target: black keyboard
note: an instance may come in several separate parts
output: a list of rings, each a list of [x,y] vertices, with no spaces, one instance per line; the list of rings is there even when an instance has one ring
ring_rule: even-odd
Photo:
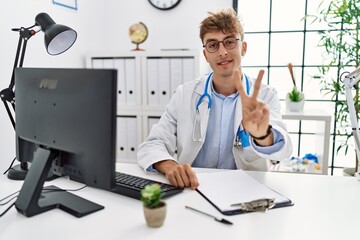
[[[140,200],[140,192],[145,186],[149,184],[156,183],[160,185],[163,191],[163,198],[165,198],[175,194],[180,193],[183,189],[173,186],[169,184],[163,183],[156,181],[136,176],[118,172],[115,172],[116,188],[116,192],[120,194]]]

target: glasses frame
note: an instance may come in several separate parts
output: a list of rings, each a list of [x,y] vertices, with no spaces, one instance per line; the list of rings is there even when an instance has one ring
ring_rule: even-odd
[[[228,37],[230,38],[227,38],[221,41],[215,41],[215,40],[207,42],[207,43],[202,46],[210,53],[214,53],[218,51],[220,47],[220,43],[222,43],[225,49],[230,50],[236,48],[237,45],[238,47],[238,41],[241,39],[233,37]],[[236,44],[235,43],[234,47],[230,47],[230,48],[225,44],[223,43],[228,40],[230,39],[234,39]],[[212,42],[216,42],[217,46],[216,50],[214,51],[210,51],[207,46],[210,43],[214,43]]]

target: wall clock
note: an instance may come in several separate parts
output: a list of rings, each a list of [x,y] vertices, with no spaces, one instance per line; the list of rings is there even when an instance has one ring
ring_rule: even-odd
[[[148,0],[151,5],[156,8],[160,10],[169,10],[174,8],[182,1],[180,0]]]

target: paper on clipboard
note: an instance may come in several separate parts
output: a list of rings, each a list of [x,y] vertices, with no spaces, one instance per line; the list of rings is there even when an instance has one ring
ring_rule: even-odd
[[[292,201],[275,191],[260,183],[252,177],[242,170],[228,170],[230,171],[225,171],[206,173],[198,173],[197,175],[200,185],[197,190],[205,198],[221,212],[226,215],[230,215],[242,213],[245,211],[239,211],[239,207],[231,206],[231,204],[248,202],[265,198],[275,198],[275,207],[292,206]]]

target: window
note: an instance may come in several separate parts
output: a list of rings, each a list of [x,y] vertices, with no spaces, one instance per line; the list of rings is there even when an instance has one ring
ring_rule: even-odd
[[[289,72],[287,68],[287,63],[292,63],[294,67],[295,78],[298,86],[305,94],[306,100],[305,107],[327,109],[328,112],[333,114],[335,110],[335,104],[330,100],[330,96],[325,96],[321,91],[321,87],[319,81],[310,77],[318,72],[318,68],[322,63],[322,49],[316,46],[319,40],[318,31],[326,29],[327,25],[313,24],[302,20],[306,14],[315,14],[321,0],[258,0],[254,1],[234,0],[233,6],[242,17],[244,23],[245,39],[248,43],[248,50],[246,55],[242,61],[243,68],[246,73],[252,76],[256,76],[259,69],[266,70],[263,81],[276,88],[283,108],[285,108],[284,100],[287,92],[292,88],[292,83]],[[355,152],[350,149],[345,157],[345,151],[335,152],[344,137],[336,135],[336,124],[333,117],[330,143],[329,164],[328,173],[332,175],[341,175],[343,167],[354,167]],[[299,120],[298,124],[288,123],[289,131],[293,140],[294,148],[294,155],[299,155],[302,157],[307,148],[307,144],[313,144],[313,142],[309,141],[314,133],[315,124],[301,123]],[[336,69],[334,69],[334,76],[336,76]]]

